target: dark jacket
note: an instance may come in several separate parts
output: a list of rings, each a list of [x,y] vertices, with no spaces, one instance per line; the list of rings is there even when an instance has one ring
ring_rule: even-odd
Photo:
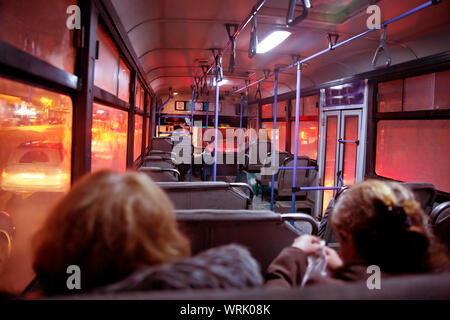
[[[258,262],[254,259],[246,248],[238,245],[227,245],[221,247],[210,249],[193,257],[173,263],[156,266],[141,268],[123,280],[119,282],[100,288],[94,290],[93,293],[112,293],[138,291],[161,290],[217,289],[244,288],[259,286],[263,286],[263,279]]]
[[[295,247],[288,247],[284,249],[270,265],[266,271],[265,278],[266,282],[265,286],[270,287],[287,288],[299,286],[301,285],[308,265],[307,256],[303,251]],[[361,265],[347,265],[334,271],[327,276],[314,277],[310,279],[305,283],[308,285],[323,283],[336,283],[350,281],[364,281],[368,279],[370,275],[367,272],[367,266]],[[390,275],[381,272],[382,277]]]

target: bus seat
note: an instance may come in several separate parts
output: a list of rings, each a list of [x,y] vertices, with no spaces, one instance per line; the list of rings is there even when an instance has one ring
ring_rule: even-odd
[[[274,188],[277,200],[291,199],[292,194],[293,169],[280,169],[278,175],[278,180],[274,183]],[[297,170],[296,181],[296,186],[311,186],[315,185],[317,178],[317,170],[310,170],[312,169],[305,170]],[[297,165],[299,167],[309,167],[313,166],[317,167],[316,161],[309,158],[305,156],[298,156]],[[294,160],[293,156],[285,159],[282,165],[284,167],[293,167]],[[300,191],[296,193],[296,197],[306,199],[313,192]]]
[[[179,171],[175,169],[162,168],[158,167],[141,167],[137,170],[144,173],[145,173],[151,177],[153,181],[158,182],[177,182],[181,180],[181,175]]]
[[[445,245],[450,252],[450,201],[446,202],[442,203],[435,207],[432,211],[430,215],[430,223],[432,227],[434,233],[441,243]]]
[[[215,300],[327,300],[450,300],[448,285],[450,278],[450,274],[434,274],[399,276],[390,277],[383,280],[380,290],[368,290],[366,281],[318,285],[283,290],[254,288],[244,290],[240,289],[224,290],[189,290],[143,291],[111,293],[104,294],[96,293],[79,294],[53,297],[58,300],[76,299],[87,300],[181,300],[189,299],[198,301]]]
[[[174,163],[172,161],[170,157],[163,156],[159,155],[157,156],[152,155],[144,157],[143,167],[157,167],[165,169],[175,169],[176,167]]]
[[[283,215],[277,214],[271,211],[247,210],[177,210],[176,213],[177,220],[183,233],[190,239],[192,252],[194,254],[210,248],[226,244],[237,243],[247,247],[255,258],[260,262],[263,271],[265,270],[271,262],[279,253],[283,248],[292,244],[293,240],[302,233],[292,226],[288,221],[299,221],[311,223],[312,229],[312,233],[317,234],[318,226],[314,219],[308,215],[298,214],[291,214]]]
[[[173,142],[172,142],[170,137],[156,137],[152,138],[151,148],[154,149],[164,151],[171,152],[173,148]]]
[[[176,209],[250,209],[253,198],[253,191],[249,185],[242,183],[210,182],[161,182],[157,184],[166,192],[173,203]]]
[[[422,208],[427,215],[431,213],[436,196],[436,191],[434,185],[430,183],[400,183],[404,186],[408,188],[413,192],[416,199],[421,205]]]
[[[260,172],[256,174],[256,180],[257,184],[263,187],[268,186],[271,181],[272,177],[271,175],[262,175]],[[291,154],[287,152],[276,152],[275,156],[279,158],[278,163],[280,167],[283,163],[284,163],[285,159],[292,155]],[[263,162],[262,165],[261,171],[263,167],[264,168],[270,168],[272,161],[272,154],[273,153],[269,152]],[[276,180],[277,182],[278,178],[279,171],[277,171],[274,176],[275,182]]]
[[[260,172],[261,167],[264,159],[260,159],[259,152],[260,147],[265,146],[266,154],[271,151],[271,141],[265,140],[255,140],[251,142],[246,150],[245,159],[245,163],[243,169],[248,172],[256,172],[254,173]]]

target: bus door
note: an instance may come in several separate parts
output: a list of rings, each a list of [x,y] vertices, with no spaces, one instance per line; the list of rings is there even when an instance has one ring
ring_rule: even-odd
[[[321,156],[319,162],[320,174],[319,181],[319,185],[324,186],[334,186],[341,185],[343,180],[343,185],[351,185],[363,179],[364,151],[364,143],[365,139],[362,139],[363,111],[362,107],[355,109],[346,109],[327,111],[322,112],[320,143],[320,150]],[[327,190],[325,191],[320,191],[318,195],[318,202],[316,216],[324,213],[326,208],[337,191]]]

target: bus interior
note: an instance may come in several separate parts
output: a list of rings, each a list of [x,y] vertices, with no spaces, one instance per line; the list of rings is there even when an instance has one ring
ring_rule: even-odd
[[[151,177],[172,201],[180,228],[188,236],[193,254],[232,242],[246,246],[264,271],[281,250],[301,234],[320,235],[329,247],[339,250],[339,243],[329,225],[322,229],[328,205],[355,184],[368,179],[399,182],[411,190],[429,218],[428,224],[441,243],[450,251],[450,1],[326,0],[90,0],[0,0],[0,291],[23,297],[34,283],[32,237],[55,204],[70,190],[72,184],[88,173],[106,169],[141,172]],[[355,299],[450,299],[449,274],[387,279],[381,291],[372,291],[357,283],[335,288],[293,290],[277,293],[258,289],[227,291],[120,293],[112,298],[125,299]],[[100,294],[86,295],[87,299],[103,298]]]

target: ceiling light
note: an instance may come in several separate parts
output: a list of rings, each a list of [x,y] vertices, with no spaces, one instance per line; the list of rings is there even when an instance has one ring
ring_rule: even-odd
[[[173,92],[174,97],[175,96],[178,95],[178,92]]]
[[[266,53],[283,42],[285,40],[291,35],[291,32],[287,31],[277,30],[268,35],[265,39],[260,42],[257,47],[257,53],[260,54]]]
[[[228,83],[228,80],[226,79],[224,79],[218,83],[218,85],[219,87]],[[216,81],[214,77],[213,84],[214,87],[216,85]]]

